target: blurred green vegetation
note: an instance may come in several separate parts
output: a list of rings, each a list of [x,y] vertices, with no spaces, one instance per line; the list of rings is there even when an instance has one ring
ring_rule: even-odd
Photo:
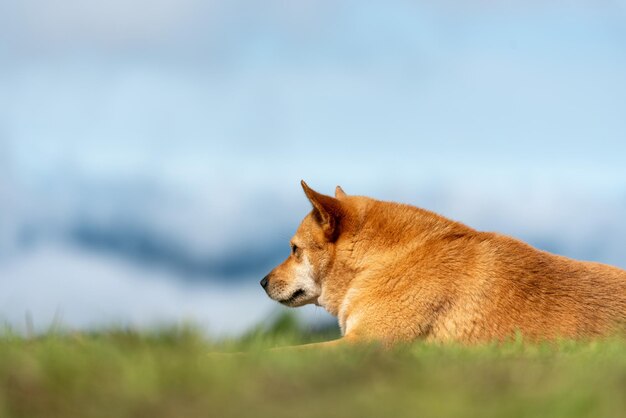
[[[626,340],[620,337],[599,341],[528,344],[519,339],[507,343],[470,347],[416,343],[385,352],[371,345],[328,350],[268,351],[268,347],[336,338],[336,329],[304,330],[291,315],[280,316],[271,326],[253,330],[239,339],[209,341],[194,327],[179,327],[148,331],[118,328],[89,333],[55,332],[32,338],[24,338],[7,329],[0,335],[0,417],[86,417],[213,417],[217,418],[240,417],[499,417],[626,417]]]

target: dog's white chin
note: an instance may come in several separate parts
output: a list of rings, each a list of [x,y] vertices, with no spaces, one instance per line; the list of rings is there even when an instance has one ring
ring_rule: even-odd
[[[306,298],[308,299],[298,300],[291,304],[286,306],[294,307],[298,307],[303,306],[310,304],[314,304],[316,302],[316,298]]]
[[[280,303],[288,307],[295,308],[306,305],[307,304],[306,302],[296,301],[281,301]]]
[[[277,299],[277,301],[286,306],[293,307],[298,307],[303,306],[309,304],[316,303],[318,296],[312,296],[308,295],[305,290],[305,292],[298,295],[294,297],[292,296],[287,298],[281,299]]]

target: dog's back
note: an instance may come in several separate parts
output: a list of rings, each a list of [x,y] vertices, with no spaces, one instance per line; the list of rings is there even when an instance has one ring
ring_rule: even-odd
[[[525,338],[536,339],[563,337],[587,337],[605,334],[626,321],[626,271],[603,264],[577,261],[538,250],[520,241],[493,233],[480,232],[427,211],[409,206],[357,197],[354,202],[365,209],[363,231],[370,231],[356,236],[363,246],[361,273],[352,283],[349,306],[344,306],[344,328],[347,328],[350,312],[358,317],[358,322],[370,322],[369,329],[388,329],[378,333],[386,335],[393,340],[411,340],[419,336],[428,340],[473,342],[507,338],[519,331]]]
[[[622,321],[626,321],[626,272],[611,266],[574,260],[540,251],[526,244],[508,237],[489,233],[477,233],[475,240],[468,242],[468,246],[476,246],[474,260],[467,267],[467,276],[457,273],[459,293],[449,312],[443,315],[435,322],[430,338],[438,340],[457,339],[468,342],[492,339],[503,339],[518,330],[526,338],[534,339],[564,337],[589,337],[607,333]],[[470,306],[475,307],[469,315]]]

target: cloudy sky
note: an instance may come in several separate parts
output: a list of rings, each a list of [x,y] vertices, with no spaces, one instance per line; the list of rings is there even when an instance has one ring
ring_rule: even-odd
[[[150,283],[154,266],[136,261],[157,259],[175,282],[192,266],[217,265],[213,271],[230,272],[241,256],[250,261],[237,282],[253,288],[270,264],[284,255],[280,250],[308,208],[297,183],[302,178],[326,193],[340,183],[347,191],[421,205],[477,227],[507,232],[553,252],[626,266],[626,1],[490,1],[396,2],[133,0],[25,0],[0,3],[0,289],[13,295],[9,316],[40,306],[19,282],[21,276],[45,288],[59,283],[57,277],[79,277],[95,263],[110,274],[97,276],[114,293],[136,293],[118,284],[131,276]],[[48,306],[72,305],[73,291],[46,299]],[[149,303],[168,303],[157,291]],[[113,304],[111,312],[131,313]]]

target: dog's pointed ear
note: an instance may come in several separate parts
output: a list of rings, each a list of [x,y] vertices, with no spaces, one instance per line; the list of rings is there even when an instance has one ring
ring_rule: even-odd
[[[337,184],[335,191],[335,198],[338,199],[342,199],[346,197],[347,197],[347,195],[342,188],[338,185]]]
[[[339,233],[339,225],[344,213],[342,206],[338,199],[318,193],[312,189],[302,180],[301,183],[303,189],[307,197],[313,206],[314,212],[314,216],[322,228],[327,239],[332,242],[335,241]]]

